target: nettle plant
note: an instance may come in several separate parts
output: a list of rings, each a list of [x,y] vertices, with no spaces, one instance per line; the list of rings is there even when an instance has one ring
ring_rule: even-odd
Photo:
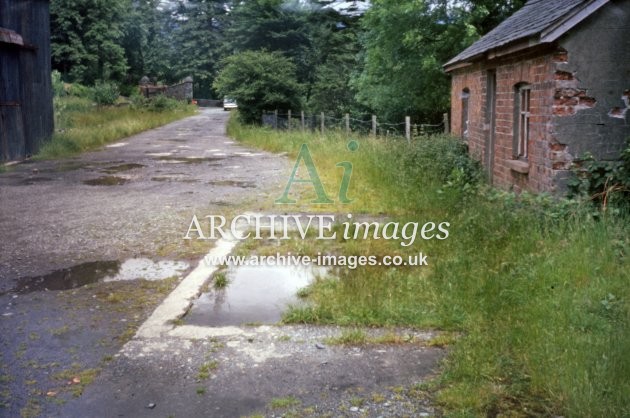
[[[571,195],[586,198],[600,205],[604,211],[610,206],[619,207],[623,206],[630,207],[630,138],[629,138],[619,161],[598,161],[590,153],[586,153],[580,159],[575,161],[572,167],[573,177],[568,184]]]

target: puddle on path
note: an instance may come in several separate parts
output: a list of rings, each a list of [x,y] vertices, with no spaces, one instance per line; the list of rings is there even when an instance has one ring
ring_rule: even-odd
[[[129,180],[125,178],[116,176],[104,176],[97,178],[83,181],[84,184],[92,186],[113,186],[122,185],[128,182]]]
[[[189,325],[212,326],[237,326],[247,324],[273,324],[279,322],[282,314],[290,304],[296,304],[301,303],[296,293],[314,280],[316,276],[325,274],[323,269],[317,270],[300,266],[268,266],[246,267],[231,267],[227,272],[228,285],[221,289],[213,289],[203,294],[194,302],[193,306],[184,318],[184,322]]]
[[[215,162],[220,161],[225,159],[225,157],[183,157],[162,156],[155,159],[162,161],[171,163],[190,164],[199,164],[205,162]]]
[[[217,186],[235,187],[242,188],[256,188],[256,186],[255,182],[248,181],[226,180],[222,180],[218,181],[211,181],[207,183],[208,185]]]
[[[173,182],[192,183],[196,183],[200,181],[197,179],[187,177],[189,176],[181,175],[166,175],[164,176],[159,176],[153,177],[152,176],[151,181],[160,182]]]
[[[26,178],[18,185],[32,185],[40,183],[45,182],[53,181],[53,179],[48,177],[28,177],[30,178]]]
[[[20,278],[14,288],[9,293],[27,294],[32,292],[48,290],[52,291],[73,289],[97,282],[105,282],[142,279],[149,280],[161,280],[175,276],[181,276],[190,267],[189,263],[165,260],[156,262],[148,259],[139,258],[137,259],[129,259],[123,262],[117,261],[107,261],[87,262],[68,268],[63,269],[41,276]]]
[[[124,164],[113,166],[107,167],[102,170],[103,171],[109,174],[114,174],[120,172],[127,171],[139,168],[141,168],[145,167],[145,165],[134,163],[126,163],[128,164]]]
[[[68,268],[55,271],[46,275],[34,277],[28,277],[19,279],[17,285],[10,293],[30,293],[35,291],[52,290],[64,290],[76,288],[100,281],[107,276],[112,274],[116,274],[121,263],[117,261],[98,261],[96,262],[89,262]]]

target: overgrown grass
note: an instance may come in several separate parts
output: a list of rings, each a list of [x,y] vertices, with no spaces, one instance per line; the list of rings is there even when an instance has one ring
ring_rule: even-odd
[[[73,155],[100,147],[106,144],[149,129],[155,128],[195,113],[195,107],[184,104],[161,111],[152,111],[148,109],[131,106],[116,106],[98,107],[87,98],[73,96],[55,97],[55,114],[56,132],[51,141],[43,145],[36,158],[41,159],[59,158]]]
[[[310,306],[291,309],[284,321],[360,325],[384,325],[433,326],[463,334],[450,348],[436,397],[447,414],[457,416],[507,414],[513,416],[630,416],[630,258],[630,229],[627,216],[592,218],[592,211],[575,202],[557,201],[546,197],[516,196],[479,185],[477,171],[455,139],[443,137],[417,139],[411,147],[401,141],[359,138],[360,150],[350,154],[345,147],[348,138],[336,133],[323,137],[316,134],[286,133],[241,126],[233,120],[228,131],[239,140],[271,151],[286,152],[295,157],[302,142],[308,144],[327,191],[334,196],[342,174],[334,169],[338,161],[351,161],[355,167],[348,195],[356,200],[348,205],[316,206],[303,203],[282,210],[387,214],[402,222],[450,222],[449,239],[420,241],[407,249],[394,240],[313,242],[313,249],[342,254],[407,255],[421,251],[429,255],[429,267],[367,267],[339,271],[339,277],[317,280],[307,293]],[[306,187],[301,200],[308,199],[310,191]]]

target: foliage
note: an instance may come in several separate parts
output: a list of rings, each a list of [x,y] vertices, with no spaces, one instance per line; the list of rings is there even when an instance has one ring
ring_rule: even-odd
[[[307,85],[306,96],[309,110],[313,112],[325,112],[339,114],[354,113],[359,109],[355,99],[356,91],[350,82],[359,65],[358,56],[360,48],[359,37],[360,28],[358,19],[354,18],[341,19],[337,14],[317,14],[317,21],[312,24],[311,34],[313,41],[313,58],[314,64],[311,70],[311,77]]]
[[[440,1],[392,0],[377,0],[361,22],[366,31],[363,37],[363,71],[355,80],[359,101],[372,109],[387,120],[401,120],[407,114],[423,120],[438,120],[443,112],[447,110],[449,97],[449,79],[442,69],[442,65],[475,39],[476,33],[464,20],[461,9],[452,8],[445,2]]]
[[[156,112],[172,111],[182,107],[183,104],[175,99],[167,97],[163,95],[159,95],[150,99],[146,103],[146,108],[151,111]]]
[[[171,77],[182,79],[188,76],[193,76],[195,93],[199,97],[214,97],[212,90],[212,83],[217,72],[225,39],[222,28],[225,24],[226,11],[223,0],[192,0],[185,3],[181,3],[179,7],[179,15],[185,19],[173,30],[172,41],[176,47],[171,58]]]
[[[353,162],[354,170],[348,195],[356,199],[349,205],[323,208],[328,213],[353,213],[388,214],[382,221],[449,222],[449,239],[422,241],[406,249],[394,240],[343,240],[285,243],[281,251],[301,251],[333,253],[347,255],[414,255],[420,251],[428,255],[429,267],[369,267],[335,270],[337,277],[319,278],[306,292],[309,305],[291,309],[283,320],[290,322],[330,323],[351,326],[394,326],[437,327],[458,332],[462,335],[450,348],[436,386],[435,400],[447,416],[624,416],[630,414],[629,384],[627,376],[630,371],[630,287],[630,232],[626,215],[612,215],[597,221],[579,201],[560,200],[551,197],[493,191],[482,184],[475,184],[475,163],[462,161],[465,153],[455,138],[420,139],[410,147],[403,141],[359,137],[360,149],[349,157],[346,149],[347,139],[334,132],[326,136],[243,127],[232,121],[229,129],[238,139],[278,152],[295,153],[301,143],[307,143],[327,190],[338,188],[338,173],[331,169],[343,157]],[[453,172],[470,173],[462,183],[453,182]],[[295,211],[319,210],[312,207],[296,206]],[[473,184],[472,191],[464,192],[465,186]]]
[[[573,177],[569,182],[569,186],[571,193],[575,196],[581,196],[598,204],[605,210],[610,206],[619,208],[620,207],[630,208],[630,138],[626,144],[625,149],[621,152],[621,161],[597,161],[589,152],[578,161],[574,162],[572,167]]]
[[[297,81],[293,62],[278,52],[254,51],[247,51],[228,57],[223,63],[223,68],[214,82],[214,87],[221,95],[235,98],[239,107],[239,113],[246,123],[259,123],[262,111],[270,109],[300,109],[302,87]]]
[[[61,74],[58,70],[53,70],[51,76],[53,92],[53,95],[55,98],[65,96],[66,94],[64,84],[62,80]]]
[[[51,36],[53,68],[61,72],[65,79],[91,85],[97,80],[122,80],[127,69],[127,66],[121,42],[123,35],[122,24],[129,6],[128,0],[113,0],[105,2],[98,0],[56,0],[51,3]]]
[[[158,111],[151,111],[145,107],[139,108],[131,106],[121,107],[95,107],[90,99],[70,95],[59,98],[61,111],[56,120],[56,132],[51,141],[44,144],[36,158],[41,159],[58,158],[70,156],[100,147],[106,144],[146,130],[154,128],[184,117],[194,114],[196,108],[180,103],[175,107],[171,107]]]
[[[310,60],[311,52],[311,40],[308,21],[310,9],[306,6],[302,7],[296,3],[291,7],[282,0],[253,0],[246,2],[237,2],[230,18],[230,26],[227,32],[227,37],[229,44],[229,49],[235,53],[240,53],[244,51],[258,51],[263,50],[280,53],[292,61],[299,81],[303,84],[310,76],[311,64]]]
[[[524,0],[501,2],[489,0],[471,0],[455,2],[439,0],[375,0],[372,7],[361,21],[364,31],[361,54],[364,66],[353,82],[356,89],[358,101],[386,120],[401,120],[406,115],[425,121],[439,122],[442,113],[448,111],[450,82],[441,66],[521,6]]]
[[[93,98],[97,105],[101,106],[108,105],[112,105],[118,100],[119,94],[118,86],[114,83],[98,81],[95,85],[92,90]]]

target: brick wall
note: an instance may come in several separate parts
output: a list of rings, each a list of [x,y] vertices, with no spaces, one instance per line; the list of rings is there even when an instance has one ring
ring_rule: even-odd
[[[452,87],[452,130],[455,135],[462,135],[462,110],[461,93],[466,87],[469,91],[469,127],[468,142],[471,154],[487,165],[488,157],[486,148],[491,126],[487,112],[487,90],[489,71],[494,71],[496,75],[496,97],[494,127],[494,151],[492,156],[492,183],[498,187],[515,191],[556,192],[555,178],[558,170],[567,170],[573,158],[566,151],[566,147],[556,141],[553,121],[555,115],[564,112],[577,112],[580,108],[589,106],[592,100],[578,89],[567,91],[565,75],[557,69],[559,63],[566,61],[566,52],[561,50],[539,50],[497,61],[480,63],[453,72]],[[525,83],[531,86],[530,107],[530,128],[527,159],[516,169],[513,154],[515,111],[517,96],[517,85]],[[523,170],[523,163],[529,169]]]
[[[453,134],[462,135],[462,105],[461,94],[464,89],[470,90],[468,102],[469,114],[468,142],[471,154],[488,165],[491,158],[493,184],[502,188],[523,191],[561,193],[565,191],[570,168],[574,160],[588,151],[598,159],[611,160],[618,159],[626,141],[630,136],[630,37],[626,36],[630,20],[630,2],[615,2],[608,5],[580,24],[579,30],[572,30],[554,45],[540,46],[525,52],[478,62],[472,65],[452,71],[451,116]],[[525,171],[522,164],[514,164],[513,150],[516,84],[527,83],[531,86],[529,152]],[[489,70],[496,71],[496,111],[493,154],[486,149],[491,126],[487,121],[487,80]]]

